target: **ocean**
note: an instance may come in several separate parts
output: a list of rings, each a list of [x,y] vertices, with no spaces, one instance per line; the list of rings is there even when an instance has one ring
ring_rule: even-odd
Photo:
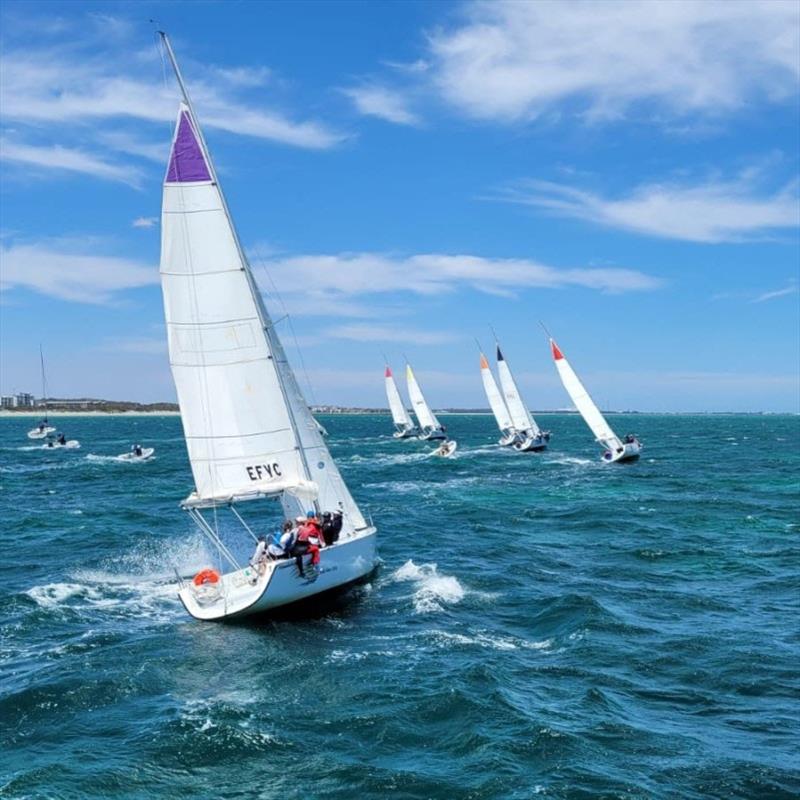
[[[539,419],[554,435],[544,454],[519,454],[500,448],[491,416],[443,416],[460,449],[452,460],[429,458],[433,444],[392,440],[388,416],[323,416],[333,454],[354,495],[379,528],[380,568],[370,581],[317,617],[228,624],[199,623],[188,617],[176,597],[174,566],[187,575],[213,563],[213,554],[177,504],[193,487],[178,417],[67,417],[56,422],[82,449],[48,452],[24,436],[33,419],[0,418],[0,496],[3,506],[0,617],[0,798],[466,798],[800,798],[800,417],[746,415],[611,415],[610,422],[620,433],[637,432],[646,447],[638,464],[606,465],[579,417],[553,414]],[[136,441],[157,448],[151,463],[125,463],[115,459]]]

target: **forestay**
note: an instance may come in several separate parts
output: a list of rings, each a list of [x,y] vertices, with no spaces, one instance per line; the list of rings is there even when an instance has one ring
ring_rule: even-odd
[[[510,430],[514,428],[508,409],[495,380],[485,356],[481,352],[480,357],[480,366],[483,383],[487,398],[498,425],[501,430]]]
[[[385,386],[390,409],[394,424],[402,428],[409,429],[413,428],[413,423],[407,410],[401,398],[391,370],[387,365],[385,372]]]
[[[622,443],[613,431],[591,398],[576,374],[552,338],[550,342],[556,366],[564,386],[576,408],[579,412],[598,440],[613,449],[622,447]]]
[[[439,422],[428,405],[417,382],[410,365],[407,365],[406,372],[407,382],[409,395],[413,408],[419,422],[420,428],[439,430],[441,426]]]
[[[323,511],[342,507],[348,528],[364,528],[364,520],[346,488],[315,425],[257,289],[232,224],[199,128],[187,104],[181,104],[163,191],[161,274],[170,358],[196,491],[188,500],[196,505],[282,493],[284,505],[293,508],[316,506]]]
[[[519,432],[530,431],[536,436],[540,436],[541,432],[522,400],[511,372],[498,345],[497,350],[497,360],[498,372],[503,393],[514,426]]]

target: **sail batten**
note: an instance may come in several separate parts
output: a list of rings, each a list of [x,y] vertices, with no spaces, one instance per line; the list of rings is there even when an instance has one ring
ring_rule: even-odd
[[[598,441],[613,449],[621,448],[623,446],[621,441],[611,428],[554,340],[550,339],[551,348],[555,363],[563,384],[576,408],[592,431]]]
[[[541,431],[522,400],[515,381],[508,365],[504,358],[499,346],[496,349],[498,373],[505,401],[515,429],[521,432],[531,431],[535,437],[541,435]]]

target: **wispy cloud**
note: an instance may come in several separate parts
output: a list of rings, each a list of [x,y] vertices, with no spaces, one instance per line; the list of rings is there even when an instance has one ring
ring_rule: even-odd
[[[440,344],[454,341],[459,338],[456,334],[440,331],[427,331],[410,329],[406,326],[400,326],[394,327],[386,325],[358,324],[348,324],[327,329],[323,335],[332,338],[350,340],[362,342],[383,342],[404,343],[424,345],[429,344]]]
[[[635,188],[625,196],[613,198],[558,183],[535,180],[521,181],[504,190],[500,196],[504,200],[543,209],[561,216],[577,218],[601,225],[659,237],[699,242],[713,243],[761,238],[778,230],[800,226],[800,200],[796,179],[775,191],[764,193],[749,173],[730,181],[713,180],[699,183],[652,183]]]
[[[86,252],[74,243],[58,241],[4,245],[0,246],[0,259],[3,265],[2,274],[2,290],[23,288],[66,301],[99,304],[109,302],[120,292],[155,284],[159,279],[157,268],[135,260]]]
[[[310,303],[386,293],[408,292],[419,295],[436,296],[468,287],[485,293],[519,297],[526,289],[537,288],[559,289],[578,287],[610,293],[656,289],[662,285],[661,279],[636,270],[619,268],[557,268],[526,259],[486,258],[472,255],[426,254],[404,256],[376,253],[343,253],[334,255],[302,255],[268,259],[266,263],[272,279],[285,298],[300,294]]]
[[[794,283],[781,289],[768,291],[761,294],[754,298],[751,302],[756,303],[760,303],[774,299],[796,294],[798,293],[798,285]]]
[[[132,227],[137,228],[150,228],[155,226],[158,222],[158,217],[151,216],[149,217],[139,217],[133,220]]]
[[[141,174],[137,168],[129,165],[115,165],[83,151],[64,147],[60,145],[38,146],[10,141],[4,138],[0,143],[0,159],[6,162],[30,166],[41,169],[84,174],[103,179],[121,182],[133,186],[138,186]]]
[[[421,124],[420,117],[410,110],[408,97],[400,90],[372,84],[344,89],[341,91],[351,99],[359,112],[364,115],[377,117],[396,124],[415,126]]]
[[[461,21],[430,36],[430,77],[433,87],[456,109],[475,118],[505,122],[527,121],[554,111],[577,112],[593,120],[616,118],[635,108],[652,110],[657,121],[690,113],[716,114],[738,110],[753,100],[793,103],[800,75],[797,54],[800,49],[800,12],[794,0],[724,2],[720,0],[596,0],[592,2],[518,2],[514,0],[479,0],[465,5]]]

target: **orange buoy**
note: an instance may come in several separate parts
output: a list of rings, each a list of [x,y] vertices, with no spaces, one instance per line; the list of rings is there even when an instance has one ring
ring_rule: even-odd
[[[215,570],[210,568],[202,570],[195,575],[193,581],[194,585],[199,586],[209,583],[214,584],[220,581],[220,574]]]

